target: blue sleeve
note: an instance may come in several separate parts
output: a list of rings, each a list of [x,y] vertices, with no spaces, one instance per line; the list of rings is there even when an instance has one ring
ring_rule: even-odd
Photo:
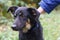
[[[42,1],[38,4],[48,13],[50,13],[54,8],[60,4],[60,0],[40,0]]]

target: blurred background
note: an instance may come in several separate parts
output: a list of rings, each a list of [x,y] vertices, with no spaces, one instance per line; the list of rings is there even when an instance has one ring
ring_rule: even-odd
[[[13,19],[13,18],[10,13],[7,13],[7,9],[11,6],[18,6],[23,7],[21,6],[29,7],[38,8],[39,7],[38,2],[39,4],[40,0],[0,0],[0,40],[18,40],[18,34],[20,34],[16,31],[14,31],[10,28],[14,20]],[[40,18],[39,19],[41,23],[43,28],[44,40],[60,40],[60,5],[54,9],[50,14],[46,14],[48,13],[40,15]]]

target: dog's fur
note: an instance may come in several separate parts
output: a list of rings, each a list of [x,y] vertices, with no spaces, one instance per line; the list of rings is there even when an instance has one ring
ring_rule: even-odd
[[[12,26],[12,29],[16,31],[19,31],[19,40],[43,40],[43,35],[42,31],[43,33],[41,25],[38,19],[40,14],[35,8],[20,7],[13,6],[9,8],[7,12],[9,12],[9,11],[13,14],[14,18],[14,22]]]

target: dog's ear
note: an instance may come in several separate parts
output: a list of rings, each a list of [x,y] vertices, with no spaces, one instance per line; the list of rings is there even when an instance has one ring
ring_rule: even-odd
[[[15,10],[19,7],[15,6],[11,6],[13,7],[9,7],[7,11],[7,13],[10,12],[13,14],[14,14]]]
[[[32,16],[35,18],[39,18],[40,14],[37,10],[38,9],[32,8],[28,8],[28,11],[31,15]]]

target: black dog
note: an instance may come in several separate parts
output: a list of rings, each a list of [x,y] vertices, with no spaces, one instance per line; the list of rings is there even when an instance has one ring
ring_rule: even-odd
[[[38,19],[40,14],[35,8],[20,7],[13,6],[9,8],[8,11],[9,13],[9,11],[13,14],[15,22],[14,20],[14,22],[12,26],[12,29],[16,31],[19,31],[19,40],[43,40],[43,35],[42,31],[43,33],[42,28]]]

